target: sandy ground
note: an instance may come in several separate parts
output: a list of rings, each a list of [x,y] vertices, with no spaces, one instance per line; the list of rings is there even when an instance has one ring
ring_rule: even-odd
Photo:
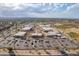
[[[0,55],[9,55],[8,50],[6,49],[0,49]]]
[[[65,34],[72,32],[77,33],[79,35],[79,28],[69,28],[65,29],[58,29]],[[78,36],[75,38],[72,39],[76,39],[79,43],[79,36]]]
[[[74,32],[79,34],[79,29],[77,28],[69,28],[64,30],[65,33]]]
[[[57,50],[17,50],[15,51],[16,55],[33,55],[38,56],[45,55],[49,56],[54,55],[61,55],[61,53]]]
[[[79,54],[79,49],[72,49],[68,51],[65,53],[72,54]]]

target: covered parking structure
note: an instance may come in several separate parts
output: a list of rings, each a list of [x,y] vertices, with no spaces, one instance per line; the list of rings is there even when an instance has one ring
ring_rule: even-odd
[[[40,33],[34,32],[36,33],[32,33],[31,36],[32,37],[43,37],[43,35],[44,34]]]
[[[33,27],[25,27],[20,30],[24,31],[29,31],[33,29]]]
[[[19,32],[15,34],[14,35],[15,38],[20,38],[25,39],[26,37],[26,32],[20,32],[22,31]]]

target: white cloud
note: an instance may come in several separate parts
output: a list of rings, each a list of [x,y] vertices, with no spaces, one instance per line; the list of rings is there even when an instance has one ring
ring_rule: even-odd
[[[73,4],[75,5],[68,6],[66,11],[72,10],[72,9],[79,8],[79,4]],[[78,10],[79,9],[77,9],[77,10]]]
[[[70,16],[74,15],[73,17],[77,17],[75,16],[77,13],[79,16],[79,4],[75,4],[66,8],[68,9],[62,13],[69,15],[67,16],[71,15]]]
[[[0,3],[0,16],[7,16],[5,17],[10,16],[16,16],[17,17],[21,16],[24,17],[22,16],[27,17],[51,17],[49,18],[54,17],[59,17],[57,18],[61,17],[70,18],[68,17],[78,18],[78,16],[77,16],[79,13],[79,4],[75,4],[66,6],[64,6],[68,4],[41,4],[43,3],[35,4],[26,4],[22,3],[24,4],[20,3],[16,4],[17,3],[7,3],[9,4],[5,3]],[[57,10],[62,10],[62,12],[61,12]],[[62,8],[67,7],[64,9]],[[57,11],[59,12],[56,12]]]

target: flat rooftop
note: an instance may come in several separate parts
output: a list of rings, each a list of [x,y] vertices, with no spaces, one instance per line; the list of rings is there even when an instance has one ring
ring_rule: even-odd
[[[25,35],[26,33],[27,32],[22,32],[20,31],[13,36],[20,36],[21,37]]]
[[[44,35],[41,33],[32,33],[31,36],[39,36],[39,37]]]

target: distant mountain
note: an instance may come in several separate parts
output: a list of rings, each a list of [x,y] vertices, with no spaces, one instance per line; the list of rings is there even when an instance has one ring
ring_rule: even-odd
[[[79,19],[75,19],[65,18],[37,18],[25,17],[0,17],[0,20],[79,20]]]

